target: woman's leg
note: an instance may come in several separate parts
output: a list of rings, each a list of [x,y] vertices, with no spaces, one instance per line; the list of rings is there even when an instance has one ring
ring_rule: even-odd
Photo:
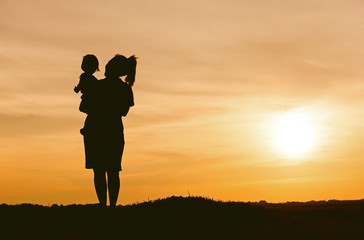
[[[108,187],[109,193],[110,205],[111,207],[115,207],[117,202],[120,186],[119,171],[114,171],[116,170],[109,171],[108,169],[107,173],[108,179]]]
[[[97,195],[98,198],[100,203],[102,206],[106,206],[107,200],[107,186],[106,179],[105,170],[96,169],[92,169],[94,170],[94,184]]]

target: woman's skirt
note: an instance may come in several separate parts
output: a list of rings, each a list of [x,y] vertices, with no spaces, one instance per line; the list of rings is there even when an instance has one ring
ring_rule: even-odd
[[[85,126],[81,132],[84,137],[85,154],[86,164],[85,164],[87,169],[94,169],[107,170],[120,171],[122,170],[121,165],[123,151],[125,143],[124,139],[123,128],[121,118],[97,119],[91,116],[87,116],[85,123]]]

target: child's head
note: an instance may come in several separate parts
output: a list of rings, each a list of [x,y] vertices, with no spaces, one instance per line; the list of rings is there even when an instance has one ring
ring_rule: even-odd
[[[127,83],[131,86],[133,86],[135,80],[136,66],[137,65],[136,58],[134,55],[127,58],[124,56],[117,54],[106,64],[105,69],[105,76],[108,77],[118,77],[128,75],[125,79],[126,83]]]
[[[84,56],[82,61],[81,68],[84,72],[93,74],[95,71],[99,71],[99,64],[98,60],[95,55],[89,54],[88,54]]]

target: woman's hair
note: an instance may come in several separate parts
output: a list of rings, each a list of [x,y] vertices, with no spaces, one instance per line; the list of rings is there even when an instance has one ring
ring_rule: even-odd
[[[89,54],[88,54],[84,56],[82,61],[81,68],[84,72],[90,73],[94,73],[95,71],[99,71],[99,64],[98,60],[95,55]]]
[[[122,55],[117,54],[106,64],[105,69],[105,76],[108,77],[115,77],[126,76],[125,80],[128,85],[133,86],[134,82],[135,82],[136,68],[137,63],[136,59],[137,59],[135,55],[133,55],[128,58]]]

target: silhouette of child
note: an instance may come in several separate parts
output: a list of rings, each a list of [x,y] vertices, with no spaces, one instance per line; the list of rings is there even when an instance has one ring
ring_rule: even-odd
[[[83,62],[82,60],[81,68],[84,72],[80,75],[80,79],[78,85],[73,89],[76,93],[80,92],[82,93],[80,106],[79,109],[81,112],[88,113],[87,110],[89,103],[89,102],[92,98],[95,92],[96,85],[98,81],[98,79],[92,75],[97,71],[99,71],[99,64],[98,60],[95,55],[88,54],[83,57]]]
[[[74,90],[77,94],[80,90],[83,95],[83,96],[92,93],[98,79],[92,75],[97,71],[99,71],[99,64],[98,60],[95,55],[88,54],[83,57],[83,62],[82,60],[81,68],[84,72],[80,75],[80,80],[78,84],[74,89]]]
[[[98,60],[95,55],[89,54],[88,54],[84,56],[82,61],[81,68],[84,72],[80,75],[80,79],[78,85],[73,89],[76,93],[80,92],[82,93],[81,100],[82,98],[79,108],[80,111],[89,114],[89,107],[92,103],[93,102],[95,97],[96,87],[98,80],[94,75],[92,74],[99,70],[99,64]],[[84,135],[85,131],[83,127],[80,132]]]

